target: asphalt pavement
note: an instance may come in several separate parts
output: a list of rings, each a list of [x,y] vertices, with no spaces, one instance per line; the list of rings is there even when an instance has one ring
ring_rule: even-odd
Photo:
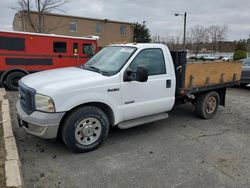
[[[142,126],[124,130],[112,128],[108,138],[100,148],[92,152],[80,154],[73,153],[66,148],[62,142],[54,140],[43,140],[29,134],[25,133],[23,129],[18,127],[15,116],[15,105],[18,96],[17,92],[8,92],[8,97],[10,101],[14,133],[17,139],[17,143],[22,165],[25,187],[29,188],[38,187],[44,188],[63,187],[70,188],[95,187],[110,188],[117,187],[121,188],[126,187],[152,187],[156,188],[169,187],[187,188],[192,187],[250,187],[250,87],[246,88],[234,88],[227,90],[226,107],[220,107],[217,115],[212,120],[204,120],[200,119],[196,116],[192,105],[185,105],[179,106],[169,113],[169,119],[148,124]]]

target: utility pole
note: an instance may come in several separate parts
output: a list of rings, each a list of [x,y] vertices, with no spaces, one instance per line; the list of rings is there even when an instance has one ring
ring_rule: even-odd
[[[247,40],[247,58],[250,58],[250,34]]]
[[[187,14],[185,11],[184,16],[184,33],[183,42],[184,50],[186,50],[186,24],[187,18]]]
[[[186,28],[187,16],[187,12],[186,12],[183,14],[176,13],[175,16],[183,16],[184,18],[184,25],[183,40],[183,47],[185,51],[186,49]]]

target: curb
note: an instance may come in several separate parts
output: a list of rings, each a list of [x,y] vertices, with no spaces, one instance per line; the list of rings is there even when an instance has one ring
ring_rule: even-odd
[[[3,123],[2,121],[3,129],[3,130],[6,154],[5,168],[6,184],[7,187],[15,187],[22,188],[23,184],[21,172],[21,165],[18,153],[15,137],[14,138],[12,127],[10,115],[9,101],[7,99],[3,99],[3,96],[7,93],[4,91],[0,91],[0,100],[2,100],[2,115]]]

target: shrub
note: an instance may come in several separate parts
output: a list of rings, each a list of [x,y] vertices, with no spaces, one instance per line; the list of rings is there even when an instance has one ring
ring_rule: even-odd
[[[238,50],[234,52],[233,58],[234,60],[238,60],[247,58],[247,53],[246,52],[241,50]]]

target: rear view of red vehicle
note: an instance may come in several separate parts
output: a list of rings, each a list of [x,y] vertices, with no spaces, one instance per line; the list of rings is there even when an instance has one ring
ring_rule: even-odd
[[[0,85],[4,86],[11,90],[18,90],[18,80],[24,76],[30,73],[34,73],[34,72],[64,67],[79,66],[84,63],[92,56],[98,51],[97,40],[92,38],[80,37],[73,37],[56,35],[44,34],[29,33],[21,32],[12,32],[0,31]]]

